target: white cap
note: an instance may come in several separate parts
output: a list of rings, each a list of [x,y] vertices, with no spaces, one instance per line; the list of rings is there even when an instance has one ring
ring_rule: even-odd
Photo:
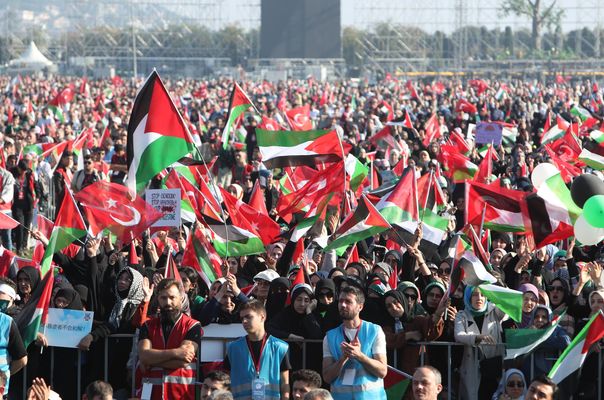
[[[271,269],[267,269],[267,270],[261,272],[254,276],[253,280],[255,282],[259,280],[263,280],[268,282],[272,282],[275,279],[280,277],[280,275],[275,271]]]

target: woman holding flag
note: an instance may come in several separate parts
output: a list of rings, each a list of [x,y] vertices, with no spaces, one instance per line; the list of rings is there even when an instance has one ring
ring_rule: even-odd
[[[501,374],[504,349],[502,345],[502,329],[501,322],[507,315],[490,303],[477,287],[467,286],[464,293],[465,309],[457,313],[455,323],[455,341],[465,344],[464,353],[460,370],[460,381],[459,398],[470,400],[487,399],[496,391]]]

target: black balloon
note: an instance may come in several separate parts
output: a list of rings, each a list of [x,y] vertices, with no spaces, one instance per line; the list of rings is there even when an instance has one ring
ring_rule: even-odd
[[[578,207],[582,208],[587,200],[594,195],[604,195],[604,184],[597,176],[590,174],[583,174],[573,180],[571,187],[571,195],[573,200]]]

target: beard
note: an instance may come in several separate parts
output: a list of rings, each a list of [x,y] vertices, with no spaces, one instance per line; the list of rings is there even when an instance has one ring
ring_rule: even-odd
[[[163,322],[175,323],[179,317],[181,313],[182,312],[178,309],[170,308],[171,309],[163,308],[161,309],[160,310],[160,320]]]
[[[339,313],[342,320],[352,320],[355,318],[355,314],[353,312],[349,311],[340,310]]]

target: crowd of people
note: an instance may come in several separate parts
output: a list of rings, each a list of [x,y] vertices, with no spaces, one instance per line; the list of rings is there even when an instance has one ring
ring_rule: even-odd
[[[131,244],[112,241],[109,235],[83,238],[54,256],[55,274],[51,307],[94,311],[93,327],[75,349],[55,348],[51,358],[42,329],[34,342],[25,349],[14,321],[0,322],[11,331],[5,342],[9,361],[0,367],[10,378],[9,398],[44,398],[45,381],[65,399],[79,398],[74,380],[81,365],[82,388],[106,378],[116,398],[130,398],[132,386],[138,398],[185,398],[196,382],[202,398],[337,398],[385,397],[383,380],[392,366],[412,382],[403,398],[429,399],[448,394],[452,398],[505,400],[527,398],[596,399],[601,378],[599,343],[589,350],[582,368],[556,385],[546,377],[559,355],[594,315],[604,311],[603,245],[582,246],[570,236],[535,250],[524,233],[478,231],[489,261],[485,266],[501,286],[523,292],[522,321],[515,321],[476,287],[462,283],[451,288],[456,260],[449,250],[465,227],[466,189],[443,171],[436,179],[445,204],[436,211],[450,222],[436,250],[422,246],[424,231],[421,223],[409,240],[400,242],[388,231],[360,241],[339,256],[335,250],[324,251],[319,238],[332,235],[350,211],[343,203],[329,206],[327,215],[303,237],[306,256],[294,262],[296,243],[288,238],[303,212],[290,219],[279,214],[278,203],[286,193],[283,169],[266,169],[256,141],[256,129],[272,122],[285,131],[290,129],[286,110],[307,106],[313,129],[335,130],[354,156],[371,171],[361,185],[365,192],[379,193],[407,169],[418,177],[444,170],[440,147],[464,137],[469,160],[479,165],[484,157],[470,127],[480,121],[500,121],[514,133],[498,146],[490,180],[498,180],[503,188],[533,192],[530,176],[536,166],[551,159],[541,142],[546,120],[556,114],[570,124],[583,122],[571,110],[574,105],[590,111],[593,122],[586,132],[577,132],[580,141],[599,128],[604,116],[602,93],[595,81],[561,78],[554,81],[441,79],[408,83],[388,76],[382,82],[294,80],[283,82],[245,81],[240,84],[260,114],[249,112],[239,122],[245,137],[223,136],[233,81],[226,78],[203,80],[165,80],[165,85],[195,139],[199,152],[209,169],[208,180],[247,203],[255,190],[261,190],[268,215],[280,225],[283,234],[262,253],[223,258],[221,277],[208,283],[193,266],[184,264],[182,256],[194,228],[202,229],[203,221],[183,222],[180,228],[147,230]],[[42,283],[35,249],[48,243],[41,216],[53,221],[63,198],[101,180],[125,185],[128,168],[127,152],[129,115],[141,81],[121,79],[102,80],[68,77],[0,77],[0,141],[2,148],[0,211],[20,223],[15,228],[0,230],[0,306],[3,313],[16,319]],[[214,324],[242,324],[248,335],[229,344],[223,362],[198,365],[197,354],[203,351],[203,326]],[[556,321],[556,331],[528,356],[505,361],[507,329],[548,329]],[[81,154],[73,153],[73,140],[86,128],[92,132]],[[181,281],[165,277],[169,258],[176,262]],[[426,125],[435,114],[440,134],[434,136]],[[71,142],[58,152],[40,155],[48,146]],[[391,130],[388,142],[372,140],[387,126]],[[602,172],[577,163],[582,172],[603,178]],[[110,338],[113,334],[132,334],[136,337]],[[305,283],[295,281],[302,269]],[[408,119],[413,124],[388,123]]]

